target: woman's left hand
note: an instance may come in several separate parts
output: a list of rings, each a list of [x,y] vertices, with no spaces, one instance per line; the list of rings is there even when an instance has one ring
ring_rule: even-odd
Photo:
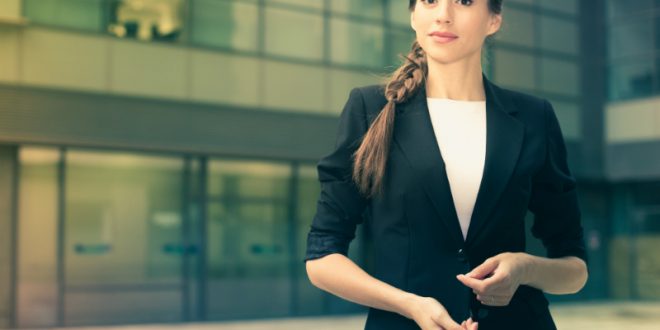
[[[457,279],[467,286],[471,288],[483,305],[493,306],[507,306],[519,285],[525,284],[526,270],[530,262],[530,255],[523,253],[519,253],[505,252],[487,259],[481,264],[465,275],[461,274],[457,275]]]

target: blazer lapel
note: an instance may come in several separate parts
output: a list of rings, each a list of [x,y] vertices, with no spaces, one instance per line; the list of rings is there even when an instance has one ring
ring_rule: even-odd
[[[404,103],[397,105],[397,111],[393,141],[401,150],[414,170],[413,174],[431,200],[437,214],[446,226],[450,237],[461,247],[466,247],[472,244],[478,236],[508,181],[517,162],[524,135],[524,124],[511,115],[517,112],[515,105],[482,74],[486,97],[486,124],[487,128],[486,157],[482,179],[473,211],[466,239],[463,238],[443,160],[435,135],[428,110],[425,86],[421,86],[416,94]]]

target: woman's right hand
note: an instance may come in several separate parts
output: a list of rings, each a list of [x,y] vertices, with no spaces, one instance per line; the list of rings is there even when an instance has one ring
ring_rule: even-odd
[[[432,297],[423,297],[419,296],[415,298],[410,306],[410,313],[409,317],[413,319],[422,330],[477,330],[478,324],[470,319],[464,321],[460,325],[453,320],[442,304]]]

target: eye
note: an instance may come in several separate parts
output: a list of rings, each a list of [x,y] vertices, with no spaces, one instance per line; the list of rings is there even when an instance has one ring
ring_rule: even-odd
[[[463,5],[470,6],[473,2],[473,0],[458,0],[458,2],[459,2]]]

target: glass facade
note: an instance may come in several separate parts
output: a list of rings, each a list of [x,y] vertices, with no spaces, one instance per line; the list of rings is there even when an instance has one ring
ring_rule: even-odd
[[[398,64],[397,53],[407,53],[414,36],[409,26],[409,15],[406,1],[382,0],[339,0],[335,1],[313,0],[300,1],[284,0],[111,0],[82,1],[78,0],[25,0],[24,13],[33,24],[110,34],[120,38],[130,38],[148,42],[166,42],[274,58],[349,67],[360,67],[383,71],[384,64]]]
[[[660,259],[656,252],[660,244],[660,183],[651,181],[650,182],[630,183],[618,185],[613,189],[616,197],[613,208],[615,219],[610,244],[609,267],[608,271],[611,277],[608,288],[613,298],[621,299],[652,300],[660,298]]]
[[[314,165],[291,162],[156,155],[131,152],[47,148],[24,146],[20,148],[20,185],[17,326],[22,327],[43,327],[58,324],[69,326],[99,324],[158,322],[176,322],[188,320],[223,320],[360,311],[361,307],[322,292],[310,284],[302,262],[305,251],[307,233],[315,211],[315,202],[320,189]],[[351,245],[350,256],[359,263],[364,261],[361,233]]]
[[[491,60],[494,80],[504,86],[546,98],[551,102],[561,124],[565,139],[575,141],[581,140],[581,107],[582,97],[581,84],[582,76],[579,64],[580,59],[579,54],[580,36],[578,22],[580,17],[578,0],[546,1],[505,1],[504,21],[496,37]]]
[[[192,43],[210,47],[214,47],[255,52],[258,48],[257,30],[259,17],[259,8],[256,2],[223,1],[215,0],[198,0],[190,7],[191,15],[196,18],[190,21],[190,39]]]
[[[660,14],[657,1],[651,0],[627,2],[607,0],[607,22],[608,54],[607,58],[609,87],[608,92],[608,97],[611,101],[631,99],[660,94]]]

